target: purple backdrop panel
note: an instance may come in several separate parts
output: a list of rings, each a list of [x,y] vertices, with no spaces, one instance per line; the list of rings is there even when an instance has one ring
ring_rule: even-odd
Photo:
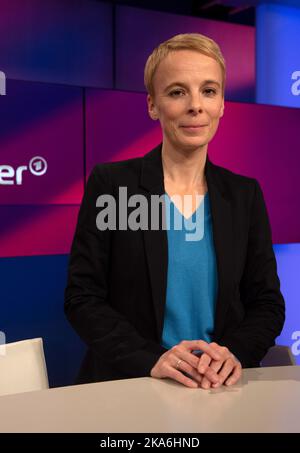
[[[149,118],[147,111],[146,94],[92,89],[86,89],[86,166],[88,175],[95,164],[101,162],[117,161],[134,157],[143,156],[148,149],[155,146],[161,141],[161,133],[156,123]]]
[[[237,101],[246,101],[253,102],[255,98],[255,27],[227,23],[223,22],[177,15],[121,6],[117,6],[116,11],[116,89],[144,91],[143,78],[143,72],[146,61],[153,49],[163,41],[177,34],[196,32],[209,36],[219,44],[225,57],[227,68],[227,77],[226,98]]]
[[[75,87],[16,81],[9,80],[7,84],[7,95],[0,98],[0,204],[80,204],[83,190],[83,126],[82,89]]]
[[[0,70],[5,71],[7,78],[37,81],[63,83],[73,85],[112,88],[112,5],[108,3],[99,3],[95,1],[75,0],[1,0],[0,15]]]
[[[300,181],[299,177],[300,159],[300,137],[299,133],[300,115],[299,109],[261,105],[226,102],[225,115],[221,120],[219,129],[216,136],[209,146],[209,153],[212,160],[216,163],[238,173],[252,177],[257,178],[262,188],[265,198],[272,225],[273,243],[280,243],[300,242]]]
[[[75,229],[79,207],[74,205],[71,206],[0,206],[0,217],[2,220],[0,226],[0,257],[30,256],[39,255],[47,255],[64,254],[69,253]]]
[[[209,146],[209,155],[212,161],[237,173],[258,179],[263,190],[271,222],[274,243],[300,242],[300,181],[299,177],[300,159],[300,138],[299,134],[300,110],[282,107],[226,102],[225,113],[220,122],[219,130]],[[148,117],[145,94],[98,90],[94,89],[87,92],[87,174],[97,162],[121,160],[143,155],[161,141],[161,133],[159,125]]]

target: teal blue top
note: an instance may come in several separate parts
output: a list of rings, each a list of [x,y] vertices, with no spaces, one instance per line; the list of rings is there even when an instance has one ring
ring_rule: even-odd
[[[168,242],[168,268],[166,301],[162,343],[164,347],[169,349],[183,340],[197,340],[202,339],[210,343],[214,327],[215,307],[218,287],[217,268],[213,238],[211,214],[209,196],[208,191],[195,211],[187,220],[181,213],[167,194],[165,194],[166,210],[166,223]],[[179,229],[181,224],[183,228]]]

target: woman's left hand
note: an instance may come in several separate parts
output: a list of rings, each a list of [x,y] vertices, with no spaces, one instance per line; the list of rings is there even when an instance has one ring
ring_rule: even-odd
[[[204,389],[216,388],[223,384],[228,385],[233,385],[241,378],[242,372],[242,368],[241,364],[235,356],[230,351],[227,347],[221,346],[214,342],[209,345],[218,353],[221,358],[220,360],[215,360],[206,353],[202,353],[199,359],[198,368],[199,373],[203,376],[200,386]],[[217,373],[220,379],[219,383],[213,384],[213,377],[215,377],[215,373]]]

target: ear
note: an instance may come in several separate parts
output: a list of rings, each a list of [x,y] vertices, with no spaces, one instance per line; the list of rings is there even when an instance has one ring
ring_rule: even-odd
[[[148,113],[151,119],[156,120],[158,119],[158,116],[157,111],[155,106],[154,101],[151,96],[152,95],[148,94],[147,97]]]
[[[222,102],[220,114],[220,118],[222,118],[224,114],[225,105],[224,104],[224,98],[223,96]]]

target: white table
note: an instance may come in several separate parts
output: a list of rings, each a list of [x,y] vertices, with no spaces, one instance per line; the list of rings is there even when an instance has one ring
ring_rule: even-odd
[[[0,397],[0,432],[123,432],[165,433],[238,432],[300,432],[300,367],[296,366],[283,367],[261,368],[243,370],[243,377],[240,383],[230,387],[223,386],[215,390],[190,389],[169,380],[161,380],[150,378],[131,379],[57,388],[48,390],[4,396]]]

